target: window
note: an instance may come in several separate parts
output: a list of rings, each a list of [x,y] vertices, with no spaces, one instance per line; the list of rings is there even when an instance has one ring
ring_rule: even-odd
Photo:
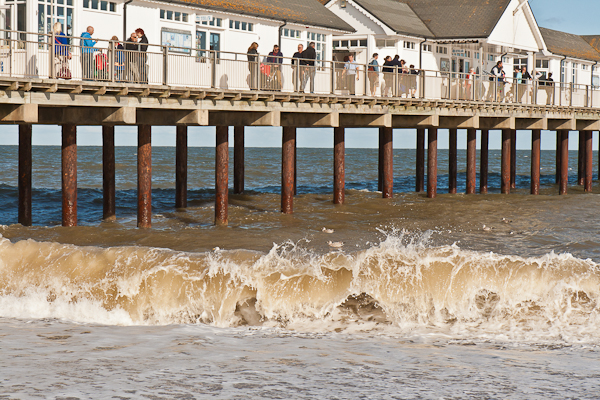
[[[283,31],[283,36],[286,37],[300,39],[301,35],[301,31],[300,30],[290,29],[285,28]]]
[[[395,40],[385,39],[376,39],[376,47],[379,48],[395,48],[396,46],[396,42]]]
[[[174,21],[183,22],[188,22],[189,18],[189,16],[187,13],[183,13],[175,11],[167,10],[160,9],[160,18],[163,19]]]
[[[582,70],[587,71],[589,67],[588,65],[582,64]]]
[[[409,49],[414,50],[415,48],[415,42],[404,41],[403,46],[405,49]]]
[[[326,43],[327,35],[319,33],[311,32],[307,32],[307,48],[310,42],[315,42],[315,47],[317,58],[317,60],[324,60],[325,58]],[[348,41],[342,41],[346,43],[346,47]]]
[[[566,65],[566,61],[562,60],[561,61],[561,81],[562,83],[566,82],[566,70],[567,66]]]
[[[73,32],[74,23],[73,19],[74,13],[74,5],[77,0],[64,0],[60,1],[54,0],[39,0],[37,13],[38,27],[38,33],[43,34],[52,34],[52,22],[60,22],[62,26],[62,31],[68,36],[79,36],[80,32]],[[93,6],[100,11],[102,3],[101,1],[83,0],[84,8],[91,8]],[[108,11],[112,11],[111,7],[111,3],[113,3],[116,11],[116,4],[112,2],[103,2],[108,4]],[[46,38],[43,36],[39,36],[39,42],[45,42]],[[17,29],[21,30],[19,21],[17,21]],[[11,29],[8,25],[5,29]],[[7,19],[10,17],[7,14]]]
[[[220,18],[211,18],[213,19],[206,20],[202,20],[201,23],[202,25],[211,26],[222,27],[222,19]]]
[[[440,46],[436,46],[436,53],[441,54],[448,54],[448,49],[446,47]]]
[[[488,57],[488,61],[495,62],[495,56],[493,54],[489,54]]]
[[[232,29],[246,31],[252,32],[253,30],[253,23],[238,21],[229,19],[229,28]]]
[[[577,72],[579,64],[577,63],[572,63],[572,83],[577,83]]]
[[[549,60],[536,60],[536,68],[540,68],[547,69],[549,66]]]
[[[83,0],[83,9],[90,9],[104,11],[116,12],[116,2],[100,0]],[[74,1],[72,0],[71,1],[67,1],[67,3],[71,3]],[[58,1],[57,3],[60,4],[64,2]]]
[[[422,51],[427,52],[432,52],[432,45],[428,44],[423,44],[422,47]]]
[[[474,53],[475,59],[480,59],[480,54],[479,52],[476,52]]]

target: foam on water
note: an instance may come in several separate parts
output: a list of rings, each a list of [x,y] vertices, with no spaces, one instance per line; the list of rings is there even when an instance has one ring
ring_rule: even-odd
[[[457,244],[437,247],[428,245],[428,233],[421,235],[392,231],[378,244],[354,253],[338,251],[321,254],[311,250],[309,242],[275,244],[267,254],[241,250],[188,253],[156,248],[134,247],[84,247],[29,240],[12,243],[3,237],[0,241],[0,317],[28,319],[55,318],[87,323],[115,325],[211,324],[220,327],[259,325],[305,331],[369,331],[420,335],[431,334],[460,338],[493,338],[512,341],[538,341],[600,343],[600,313],[598,309],[600,273],[597,263],[568,255],[550,253],[540,257],[526,258],[463,250]]]

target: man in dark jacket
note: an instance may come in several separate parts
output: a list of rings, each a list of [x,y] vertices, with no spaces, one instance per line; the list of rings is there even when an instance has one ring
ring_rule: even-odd
[[[145,34],[143,29],[139,28],[135,31],[138,37],[139,49],[140,53],[138,63],[139,61],[139,66],[140,76],[142,83],[148,83],[147,57],[146,53],[148,46],[148,40]]]
[[[138,39],[137,34],[134,32],[132,32],[130,38],[125,41],[125,50],[124,54],[125,62],[125,74],[128,81],[136,83],[140,83],[139,65],[138,60],[139,56],[138,49]]]
[[[314,94],[314,79],[316,74],[315,63],[316,57],[315,42],[310,42],[310,43],[307,49],[303,51],[302,56],[301,65],[303,65],[303,73],[304,77],[302,87],[303,92],[307,83],[310,78],[310,92]]]

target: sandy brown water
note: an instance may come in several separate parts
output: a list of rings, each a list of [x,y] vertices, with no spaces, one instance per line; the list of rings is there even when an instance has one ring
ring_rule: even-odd
[[[117,148],[117,221],[100,223],[102,206],[100,148],[79,148],[79,228],[61,228],[60,223],[60,193],[59,148],[34,147],[34,227],[16,225],[16,147],[0,147],[0,223],[0,345],[0,392],[11,398],[206,398],[594,398],[599,379],[600,277],[599,197],[576,186],[576,153],[571,153],[571,194],[558,197],[554,177],[553,151],[542,152],[542,196],[529,196],[529,151],[519,151],[517,189],[509,196],[499,195],[499,151],[490,152],[490,195],[447,195],[447,152],[440,151],[440,195],[434,201],[414,192],[414,150],[394,150],[396,198],[385,201],[377,191],[377,150],[347,149],[347,204],[335,207],[331,202],[331,149],[298,149],[299,194],[294,200],[294,215],[279,214],[280,149],[246,149],[247,193],[230,197],[229,227],[213,227],[214,150],[206,148],[190,148],[189,208],[174,210],[174,148],[153,149],[153,230],[135,228],[135,148]],[[464,191],[464,152],[459,152],[459,190]],[[342,247],[332,247],[327,242],[341,242]]]

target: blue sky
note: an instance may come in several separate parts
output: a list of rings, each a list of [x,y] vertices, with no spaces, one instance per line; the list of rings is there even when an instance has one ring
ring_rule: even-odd
[[[529,0],[539,26],[582,35],[589,34],[600,34],[600,27],[597,22],[600,17],[600,0]],[[279,147],[281,143],[281,128],[248,128],[246,136],[246,146],[251,147]],[[299,129],[298,134],[298,147],[333,147],[333,129]],[[376,147],[378,139],[377,129],[352,129],[347,132],[346,147]],[[60,145],[60,128],[56,126],[34,126],[33,137],[33,145]],[[189,128],[189,146],[215,146],[214,128]],[[156,146],[175,146],[175,127],[153,127],[152,143]],[[78,145],[101,145],[101,127],[78,127]],[[136,127],[117,127],[115,143],[121,146],[135,146],[137,141]],[[396,130],[394,136],[394,148],[414,148],[415,140],[415,132],[411,130]],[[4,125],[0,133],[0,145],[18,145],[17,127]],[[517,147],[521,149],[530,149],[530,133],[525,131],[518,134]],[[554,133],[545,132],[542,137],[542,147],[546,149],[555,148]],[[500,148],[500,132],[490,132],[490,148]],[[443,130],[439,136],[439,148],[448,148],[447,136]],[[459,147],[466,148],[466,132],[459,132]],[[571,134],[570,147],[576,149],[577,135]],[[230,146],[234,143],[230,136]]]

